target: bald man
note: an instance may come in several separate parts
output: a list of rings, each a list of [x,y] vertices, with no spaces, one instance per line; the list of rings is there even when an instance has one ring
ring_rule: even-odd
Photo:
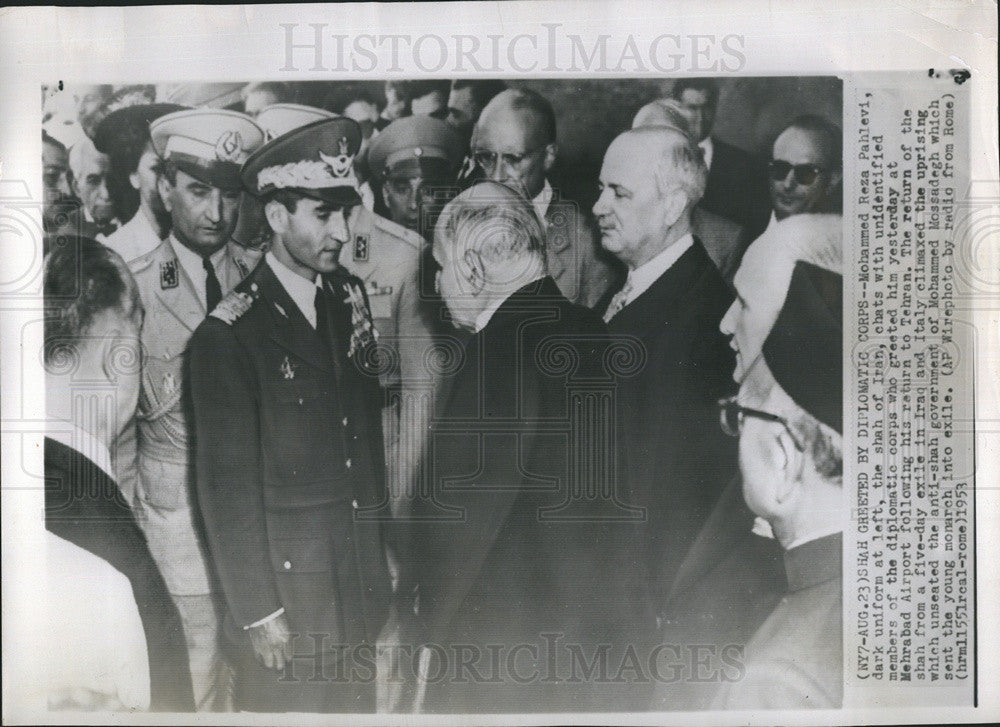
[[[518,188],[530,200],[545,234],[545,252],[547,268],[562,293],[572,302],[592,308],[620,277],[620,267],[599,249],[593,224],[575,202],[564,198],[550,183],[547,177],[557,158],[555,114],[550,103],[534,91],[523,89],[508,89],[495,96],[484,108],[473,131],[469,154],[485,178]]]

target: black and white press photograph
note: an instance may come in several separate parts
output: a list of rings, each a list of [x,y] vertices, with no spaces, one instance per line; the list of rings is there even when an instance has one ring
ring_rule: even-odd
[[[996,723],[1000,717],[997,541],[1000,537],[1000,283],[996,0],[818,2],[705,0],[386,0],[347,3],[4,8],[0,13],[0,536],[3,551],[2,720],[4,724],[402,725],[827,725]]]
[[[45,527],[50,604],[74,603],[53,626],[45,688],[49,709],[178,712],[473,714],[840,708],[843,695],[842,601],[843,461],[843,83],[836,76],[698,77],[661,79],[430,78],[310,81],[47,83],[41,87],[44,208]]]

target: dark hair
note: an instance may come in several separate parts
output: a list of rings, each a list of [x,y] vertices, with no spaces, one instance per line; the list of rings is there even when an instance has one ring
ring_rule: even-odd
[[[383,87],[387,90],[394,90],[400,98],[409,101],[411,97],[411,90],[410,90],[412,82],[401,80],[386,80]]]
[[[785,129],[795,128],[815,134],[819,136],[824,153],[832,170],[840,170],[842,166],[842,133],[840,127],[823,117],[813,114],[805,114],[795,118]]]
[[[408,85],[408,96],[411,101],[428,95],[434,92],[439,92],[443,94],[446,100],[451,88],[451,82],[447,80],[433,80],[428,80],[410,81]]]
[[[471,79],[459,79],[452,82],[451,90],[455,91],[467,88],[471,89],[473,99],[476,105],[481,109],[485,107],[495,96],[507,89],[506,82],[496,79],[477,80]]]
[[[43,280],[44,308],[44,362],[48,364],[74,354],[74,350],[82,346],[95,317],[108,310],[118,311],[125,316],[131,316],[141,305],[137,287],[123,260],[111,249],[92,239],[76,235],[60,236],[49,244],[50,250],[45,260]]]
[[[511,101],[511,107],[516,110],[527,110],[537,115],[542,123],[541,129],[547,143],[553,143],[556,139],[556,121],[554,109],[549,101],[540,94],[530,89],[521,88],[516,90]]]
[[[297,202],[306,196],[291,189],[276,189],[265,195],[261,200],[262,205],[265,205],[272,201],[280,203],[287,209],[289,213],[294,214],[297,209]]]
[[[671,89],[671,97],[679,101],[684,91],[689,89],[692,90],[705,92],[713,105],[718,101],[719,93],[719,89],[715,80],[711,78],[683,78],[677,80]]]
[[[42,140],[43,144],[47,143],[55,146],[65,153],[68,153],[67,147],[61,142],[49,134],[43,129],[42,134]]]
[[[342,83],[335,83],[324,96],[321,102],[321,107],[340,116],[352,102],[361,101],[372,104],[380,111],[386,102],[384,97],[380,98],[370,90],[371,82],[346,82]]]
[[[171,160],[160,157],[153,167],[154,171],[160,176],[166,179],[172,185],[176,185],[176,177],[178,169],[175,163]]]

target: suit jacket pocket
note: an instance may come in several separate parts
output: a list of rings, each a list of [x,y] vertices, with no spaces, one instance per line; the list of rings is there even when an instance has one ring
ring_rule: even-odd
[[[337,586],[336,571],[337,556],[331,539],[327,536],[316,537],[271,539],[271,558],[280,598],[293,633],[297,635],[295,647],[297,653],[310,653],[315,650],[343,642],[343,627],[341,615],[341,601]]]

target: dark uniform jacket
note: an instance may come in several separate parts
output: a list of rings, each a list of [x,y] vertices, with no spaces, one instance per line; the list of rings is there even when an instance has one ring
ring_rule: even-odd
[[[570,389],[605,375],[601,356],[608,342],[602,322],[589,310],[570,304],[548,276],[523,287],[502,304],[485,327],[467,341],[459,366],[445,381],[448,392],[434,417],[429,478],[432,498],[419,499],[414,512],[427,520],[416,531],[421,616],[427,625],[429,642],[442,645],[452,659],[454,644],[475,644],[484,654],[477,668],[487,679],[490,674],[485,644],[501,644],[506,652],[519,643],[537,646],[537,661],[522,653],[518,673],[531,673],[529,662],[544,669],[546,643],[541,632],[560,633],[564,644],[582,645],[589,660],[597,642],[621,647],[642,617],[638,578],[630,572],[629,523],[603,521],[602,516],[622,515],[606,498],[581,503],[579,495],[563,509],[575,487],[587,479],[573,466],[600,455],[588,442],[574,457],[574,437],[583,438],[580,404],[574,404]],[[502,684],[459,685],[449,678],[430,688],[427,707],[430,711],[479,709],[521,711],[616,708],[611,696],[597,684],[514,684],[508,675]],[[562,677],[569,677],[566,652],[561,653]],[[597,421],[606,421],[606,411],[597,408]]]
[[[631,504],[646,509],[643,557],[656,607],[662,603],[678,567],[736,467],[735,439],[725,436],[720,429],[716,401],[732,391],[733,353],[717,326],[734,297],[698,239],[650,288],[612,317],[608,325],[610,333],[635,336],[642,342],[646,360],[641,372],[623,380],[619,401],[622,434],[626,449],[623,465]]]
[[[379,522],[360,518],[359,512],[385,500],[377,375],[364,370],[365,349],[347,358],[353,327],[351,305],[343,303],[349,292],[363,301],[363,283],[341,271],[324,277],[330,299],[328,318],[333,352],[321,340],[265,261],[197,329],[190,345],[190,377],[194,407],[197,459],[197,490],[210,548],[228,608],[228,616],[237,631],[284,608],[293,634],[327,634],[330,644],[373,643],[386,617],[389,584]],[[239,293],[253,299],[245,313],[232,303]]]
[[[130,580],[146,637],[149,661],[151,709],[155,711],[194,711],[194,703],[187,649],[181,619],[131,510],[115,483],[103,470],[79,452],[51,439],[45,438],[45,505],[46,529],[103,559]]]

